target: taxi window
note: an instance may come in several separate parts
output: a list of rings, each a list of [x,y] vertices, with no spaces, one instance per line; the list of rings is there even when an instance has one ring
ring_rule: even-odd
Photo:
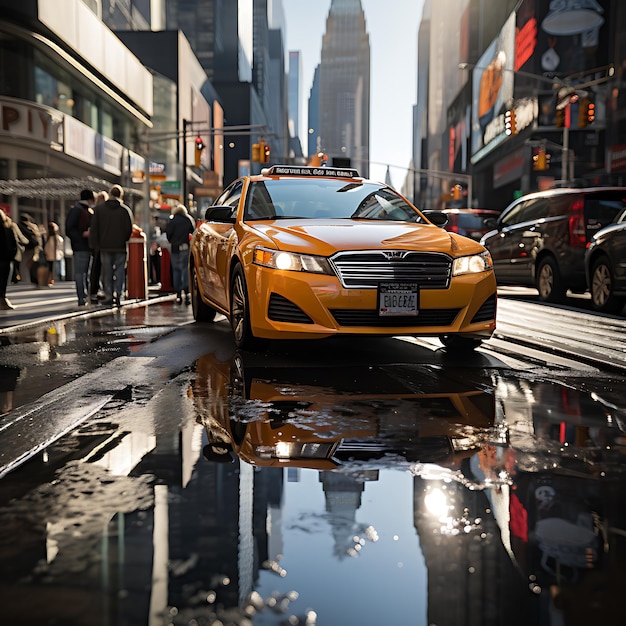
[[[242,195],[243,189],[243,181],[236,181],[224,191],[215,203],[215,206],[229,206],[233,207],[235,213]]]
[[[250,190],[244,219],[252,220],[273,219],[370,219],[404,221],[417,221],[421,215],[401,197],[392,190],[382,185],[333,179],[280,179],[253,183]]]

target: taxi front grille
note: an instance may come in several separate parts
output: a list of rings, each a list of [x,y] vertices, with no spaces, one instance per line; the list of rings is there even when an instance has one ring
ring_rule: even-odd
[[[380,282],[399,282],[416,283],[421,289],[448,289],[451,272],[451,259],[447,255],[438,253],[424,253],[408,251],[389,251],[352,251],[336,253],[330,260],[344,288],[376,288]]]
[[[293,302],[278,294],[272,293],[270,297],[268,309],[268,316],[270,320],[281,322],[286,322],[304,324],[312,324],[313,320]]]
[[[379,316],[377,310],[347,309],[338,309],[330,311],[338,325],[346,327],[414,327],[437,326],[450,326],[454,321],[460,310],[456,308],[448,309],[420,309],[418,316]]]

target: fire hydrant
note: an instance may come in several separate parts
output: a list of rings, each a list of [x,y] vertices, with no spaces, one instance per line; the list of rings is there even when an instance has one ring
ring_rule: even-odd
[[[128,242],[127,285],[128,298],[147,299],[148,295],[147,249],[146,236],[142,229],[138,225],[133,224],[132,234]]]

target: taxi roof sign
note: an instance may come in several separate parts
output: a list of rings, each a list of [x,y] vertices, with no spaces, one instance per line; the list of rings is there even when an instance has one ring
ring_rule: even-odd
[[[356,169],[348,168],[322,167],[291,165],[275,165],[269,168],[265,168],[261,171],[262,175],[269,176],[299,176],[314,177],[318,176],[323,177],[352,178],[361,177]]]

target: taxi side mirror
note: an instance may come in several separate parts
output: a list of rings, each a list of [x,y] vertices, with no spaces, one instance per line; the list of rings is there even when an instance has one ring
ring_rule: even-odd
[[[448,222],[448,218],[446,214],[442,211],[436,210],[426,210],[421,212],[430,222],[439,227],[444,227]]]
[[[496,219],[494,218],[488,218],[484,220],[484,224],[486,228],[494,230],[498,227],[498,223]]]
[[[233,215],[233,207],[229,206],[211,206],[206,209],[204,217],[205,221],[224,223],[235,223],[235,218]]]

